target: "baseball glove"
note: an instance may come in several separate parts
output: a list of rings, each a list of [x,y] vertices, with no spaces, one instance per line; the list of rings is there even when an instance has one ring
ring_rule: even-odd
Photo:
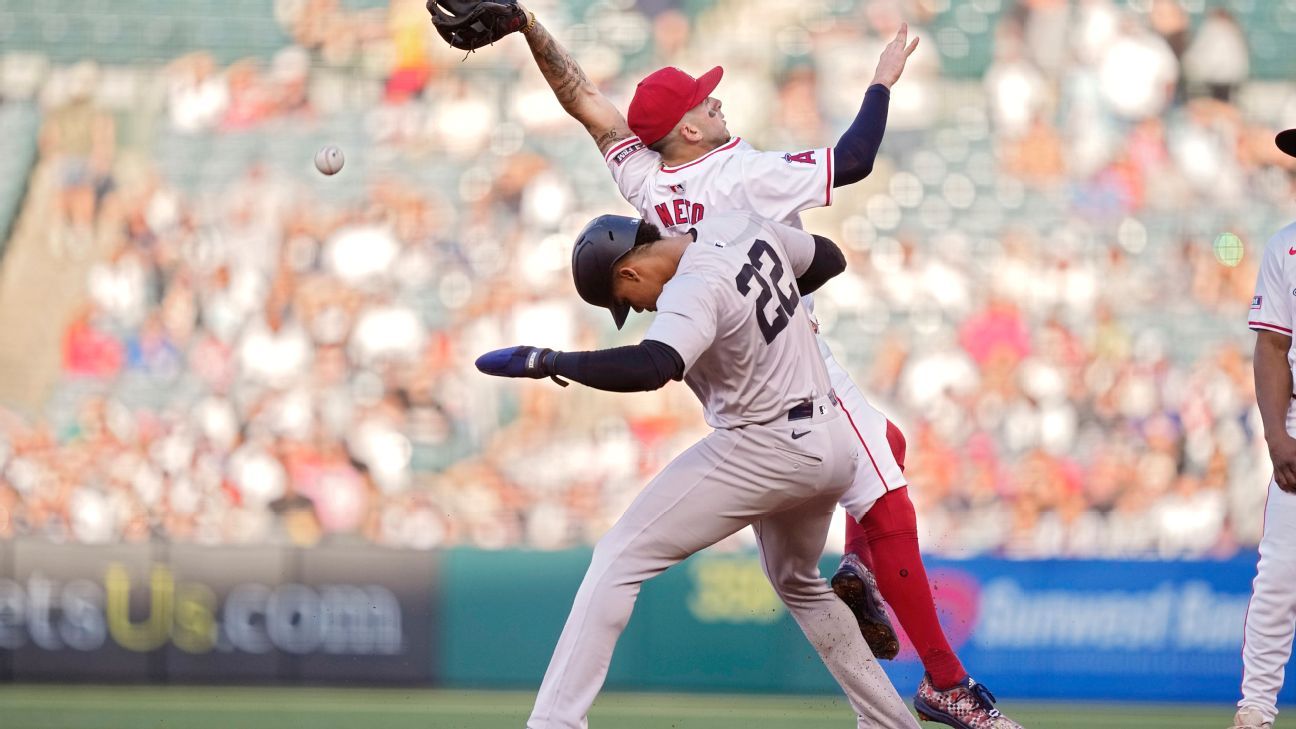
[[[493,43],[511,33],[528,26],[529,14],[518,5],[516,0],[428,0],[426,6],[436,30],[449,45],[460,50],[471,51]]]

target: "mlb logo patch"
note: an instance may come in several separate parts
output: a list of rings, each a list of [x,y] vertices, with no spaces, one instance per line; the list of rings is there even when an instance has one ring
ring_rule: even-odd
[[[1263,297],[1259,295],[1253,297],[1251,304],[1251,310],[1259,310],[1262,306],[1262,301]]]
[[[684,184],[672,184],[667,186],[671,192],[675,194],[684,194]]]

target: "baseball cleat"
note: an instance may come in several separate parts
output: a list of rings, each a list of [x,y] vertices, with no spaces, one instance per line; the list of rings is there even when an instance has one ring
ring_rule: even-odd
[[[949,690],[939,691],[933,685],[929,674],[925,674],[914,700],[914,707],[920,719],[962,729],[1023,729],[1021,725],[1005,716],[994,706],[995,698],[985,686],[968,677]]]
[[[1272,722],[1265,720],[1260,711],[1252,707],[1241,707],[1235,715],[1231,729],[1272,729]]]
[[[885,603],[878,589],[875,577],[856,555],[848,553],[843,557],[838,570],[831,579],[831,586],[836,595],[851,609],[857,620],[861,633],[875,656],[880,659],[893,659],[899,652],[899,640],[884,607]]]

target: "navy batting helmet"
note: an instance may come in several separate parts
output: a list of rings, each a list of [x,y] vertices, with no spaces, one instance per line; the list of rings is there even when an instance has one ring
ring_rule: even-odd
[[[634,246],[641,219],[615,215],[603,215],[589,222],[577,236],[572,255],[572,270],[575,285],[582,299],[592,305],[609,309],[618,329],[622,327],[629,313],[629,307],[615,300],[612,293],[614,264]]]

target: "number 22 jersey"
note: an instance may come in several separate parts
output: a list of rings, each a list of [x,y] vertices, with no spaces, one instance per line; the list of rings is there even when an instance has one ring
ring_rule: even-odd
[[[713,212],[691,227],[696,240],[685,249],[674,276],[667,282],[658,300],[656,317],[643,337],[670,345],[681,355],[685,366],[684,380],[703,404],[706,422],[714,428],[730,428],[776,420],[799,403],[828,394],[830,380],[794,280],[810,266],[816,248],[811,234],[744,212]]]

